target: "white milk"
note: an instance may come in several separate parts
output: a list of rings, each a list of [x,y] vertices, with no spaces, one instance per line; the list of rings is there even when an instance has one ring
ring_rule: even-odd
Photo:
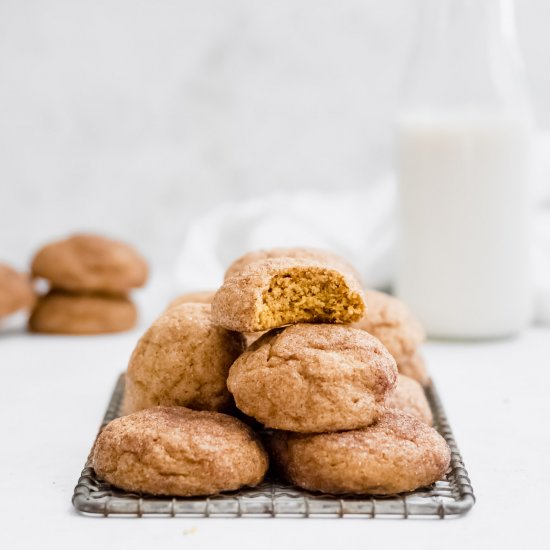
[[[430,336],[457,338],[487,338],[511,335],[525,327],[530,319],[530,286],[528,248],[528,171],[529,133],[527,124],[509,118],[468,115],[457,116],[417,115],[404,118],[398,129],[398,169],[400,212],[400,243],[396,292],[422,320]]]

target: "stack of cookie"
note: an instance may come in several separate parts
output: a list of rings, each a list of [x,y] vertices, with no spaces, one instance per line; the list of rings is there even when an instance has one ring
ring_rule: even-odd
[[[223,413],[260,423],[275,466],[286,480],[307,489],[336,493],[386,494],[407,491],[432,483],[443,475],[449,465],[449,450],[443,438],[431,427],[431,412],[419,383],[397,372],[396,361],[378,338],[353,323],[362,323],[369,313],[355,270],[338,256],[311,249],[277,249],[248,254],[230,266],[223,285],[216,293],[197,293],[176,298],[141,338],[132,355],[127,372],[124,405],[125,418],[113,421],[111,430],[103,432],[95,448],[93,462],[100,476],[123,489],[161,494],[202,495],[260,482],[267,468],[267,457],[257,436],[243,423]],[[236,431],[250,443],[227,454],[227,445],[235,443]],[[379,325],[389,326],[385,307]],[[407,325],[401,311],[402,322],[393,325],[400,328]],[[193,429],[195,419],[204,429]],[[227,483],[223,484],[221,473],[226,472]],[[191,414],[190,408],[203,412]]]
[[[239,409],[274,431],[268,442],[275,465],[286,479],[306,489],[335,493],[387,494],[412,490],[439,479],[448,467],[450,456],[445,440],[425,422],[431,423],[431,414],[422,390],[417,382],[400,374],[398,383],[396,362],[379,339],[352,325],[369,317],[368,306],[365,312],[364,296],[351,268],[332,256],[312,258],[281,256],[275,258],[272,250],[270,258],[252,260],[230,275],[212,300],[213,321],[226,328],[246,333],[270,330],[249,347],[231,367],[227,383]]]
[[[121,242],[95,235],[80,234],[49,244],[38,251],[33,260],[31,268],[33,277],[48,280],[50,290],[37,301],[29,321],[29,329],[35,332],[63,334],[92,334],[116,332],[132,329],[137,319],[137,309],[128,296],[130,290],[143,285],[147,278],[147,262],[130,246]]]

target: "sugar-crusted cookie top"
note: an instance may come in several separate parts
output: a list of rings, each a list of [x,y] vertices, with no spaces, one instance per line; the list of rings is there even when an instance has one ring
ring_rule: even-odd
[[[93,452],[92,459],[94,467],[99,476],[126,490],[181,496],[212,494],[225,490],[233,490],[245,485],[254,485],[262,480],[268,465],[267,455],[259,441],[250,428],[238,420],[224,414],[204,411],[194,411],[181,407],[156,407],[115,419],[106,426],[98,437]]]
[[[437,431],[409,414],[395,410],[389,410],[369,427],[351,431],[321,434],[296,434],[288,432],[275,432],[272,442],[274,460],[287,478],[298,485],[307,489],[333,493],[390,494],[413,490],[430,484],[442,477],[448,468],[450,460],[450,451],[444,439]]]
[[[355,278],[332,267],[312,261],[287,258],[278,258],[259,261],[249,264],[240,272],[226,280],[214,297],[212,304],[212,313],[214,321],[224,327],[242,332],[255,332],[301,322],[348,323],[359,320],[363,315],[365,308],[362,289]]]
[[[245,347],[244,337],[240,333],[229,331],[214,324],[211,317],[209,304],[185,303],[168,309],[151,325],[138,342],[131,356],[126,377],[127,383],[124,407],[127,413],[158,405],[175,405],[186,406],[194,409],[225,410],[231,403],[231,397],[227,389],[226,381],[229,368]]]
[[[311,247],[277,247],[279,248],[263,249],[249,252],[240,257],[231,264],[226,271],[224,278],[227,279],[235,275],[241,271],[249,264],[267,259],[289,258],[317,262],[321,264],[331,266],[341,271],[349,273],[359,281],[361,280],[360,274],[350,263],[340,256],[330,251]]]
[[[367,425],[376,418],[387,394],[394,387],[397,372],[394,360],[377,339],[363,331],[340,325],[316,324],[298,324],[266,334],[253,344],[231,367],[227,384],[241,410],[269,427],[300,432],[318,432],[351,429]]]

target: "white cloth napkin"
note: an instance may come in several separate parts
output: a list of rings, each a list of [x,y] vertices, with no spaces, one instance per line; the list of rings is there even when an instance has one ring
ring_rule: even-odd
[[[311,191],[299,191],[281,194],[275,193],[267,196],[222,204],[194,221],[188,231],[176,267],[176,280],[181,292],[203,289],[215,289],[222,283],[224,271],[228,264],[242,254],[250,250],[280,246],[311,246],[333,250],[352,262],[362,274],[366,286],[384,289],[391,287],[393,275],[396,232],[395,213],[396,186],[394,177],[388,176],[359,191],[342,191],[330,193]],[[532,249],[535,301],[535,322],[550,324],[550,135],[538,140],[535,152],[535,204],[533,223]]]

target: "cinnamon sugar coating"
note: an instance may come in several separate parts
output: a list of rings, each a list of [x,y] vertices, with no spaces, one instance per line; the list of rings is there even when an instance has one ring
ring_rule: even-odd
[[[345,326],[337,325],[298,324],[279,330],[271,331],[253,344],[231,367],[227,383],[239,409],[268,427],[299,432],[320,432],[352,429],[368,425],[375,420],[386,397],[395,384],[397,372],[395,362],[378,340],[365,332]]]
[[[267,259],[288,258],[297,259],[307,261],[312,261],[333,267],[338,270],[348,273],[359,281],[361,280],[361,276],[354,266],[340,256],[330,251],[309,247],[277,247],[279,248],[263,249],[249,252],[240,257],[231,264],[226,271],[224,278],[227,279],[235,275],[241,271],[249,264]]]
[[[365,308],[362,289],[356,279],[331,267],[310,261],[286,258],[263,260],[249,264],[241,271],[226,280],[214,297],[212,304],[212,314],[214,322],[228,329],[244,332],[257,332],[286,325],[306,322],[317,323],[350,323],[359,320],[363,315]]]
[[[139,340],[130,359],[126,377],[126,389],[123,409],[127,413],[159,405],[176,405],[202,410],[224,410],[233,402],[226,386],[227,374],[230,366],[245,348],[243,335],[217,326],[212,322],[209,304],[186,303],[168,310],[157,319]]]
[[[434,429],[412,416],[398,410],[389,410],[371,426],[357,430],[322,434],[298,434],[287,432],[276,432],[270,441],[271,457],[281,473],[289,481],[305,489],[336,494],[347,493],[384,495],[405,492],[429,485],[443,477],[450,464],[450,450],[442,436]]]
[[[251,429],[239,420],[220,413],[190,410],[182,407],[155,407],[113,420],[99,434],[92,453],[92,462],[97,475],[115,486],[127,491],[160,495],[185,496],[211,495],[224,491],[235,490],[241,487],[261,483],[268,466],[268,457],[260,442]]]

